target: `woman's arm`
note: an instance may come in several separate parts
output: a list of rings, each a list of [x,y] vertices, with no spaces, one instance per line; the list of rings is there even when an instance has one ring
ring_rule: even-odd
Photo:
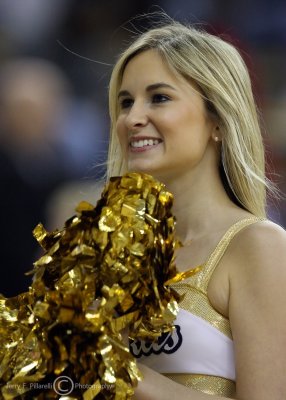
[[[255,224],[245,231],[233,252],[233,256],[238,260],[231,274],[229,313],[235,347],[236,370],[237,380],[237,399],[262,400],[266,399],[281,400],[286,398],[286,259],[286,232],[281,228],[270,222],[259,223]]]
[[[241,400],[282,400],[286,398],[286,275],[286,232],[275,224],[268,222],[262,222],[245,229],[234,242],[231,249],[231,255],[226,258],[231,262],[230,275],[230,293],[229,312],[234,342],[237,379],[236,383],[237,391],[235,398]],[[185,400],[224,400],[224,397],[205,394],[178,384],[156,372],[140,364],[144,379],[139,384],[135,392],[135,400]]]

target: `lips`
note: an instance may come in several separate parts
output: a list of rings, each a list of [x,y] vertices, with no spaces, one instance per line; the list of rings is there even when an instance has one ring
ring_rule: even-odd
[[[157,138],[143,137],[133,137],[130,141],[129,145],[131,149],[131,150],[136,152],[148,150],[155,147],[162,142],[162,140]]]
[[[143,139],[145,140],[140,140],[132,141],[130,144],[131,147],[136,148],[140,148],[148,146],[153,146],[158,144],[159,142],[159,140],[157,139]]]

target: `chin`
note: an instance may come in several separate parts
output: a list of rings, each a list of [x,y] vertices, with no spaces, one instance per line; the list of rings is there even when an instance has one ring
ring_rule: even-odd
[[[139,165],[135,163],[129,163],[128,167],[128,171],[133,172],[138,172],[149,174],[154,176],[154,168],[153,168],[149,165],[145,165],[139,164]]]
[[[128,172],[133,172],[144,173],[152,176],[156,179],[163,183],[167,183],[167,172],[165,168],[164,169],[156,168],[153,163],[153,165],[150,163],[146,163],[145,165],[142,163],[129,163],[128,168]]]

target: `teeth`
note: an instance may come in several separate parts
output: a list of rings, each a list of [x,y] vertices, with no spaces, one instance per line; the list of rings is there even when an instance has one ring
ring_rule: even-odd
[[[159,140],[157,139],[143,139],[145,140],[132,141],[131,143],[131,147],[138,148],[148,146],[153,146],[158,144],[159,142]]]

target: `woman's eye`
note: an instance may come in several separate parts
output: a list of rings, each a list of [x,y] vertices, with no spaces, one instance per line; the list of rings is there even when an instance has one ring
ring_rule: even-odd
[[[155,103],[163,103],[170,100],[170,99],[167,95],[159,94],[154,94],[152,97],[152,102]]]
[[[121,109],[125,109],[131,107],[133,103],[133,100],[130,98],[124,98],[126,99],[122,99],[120,103],[120,105]]]

